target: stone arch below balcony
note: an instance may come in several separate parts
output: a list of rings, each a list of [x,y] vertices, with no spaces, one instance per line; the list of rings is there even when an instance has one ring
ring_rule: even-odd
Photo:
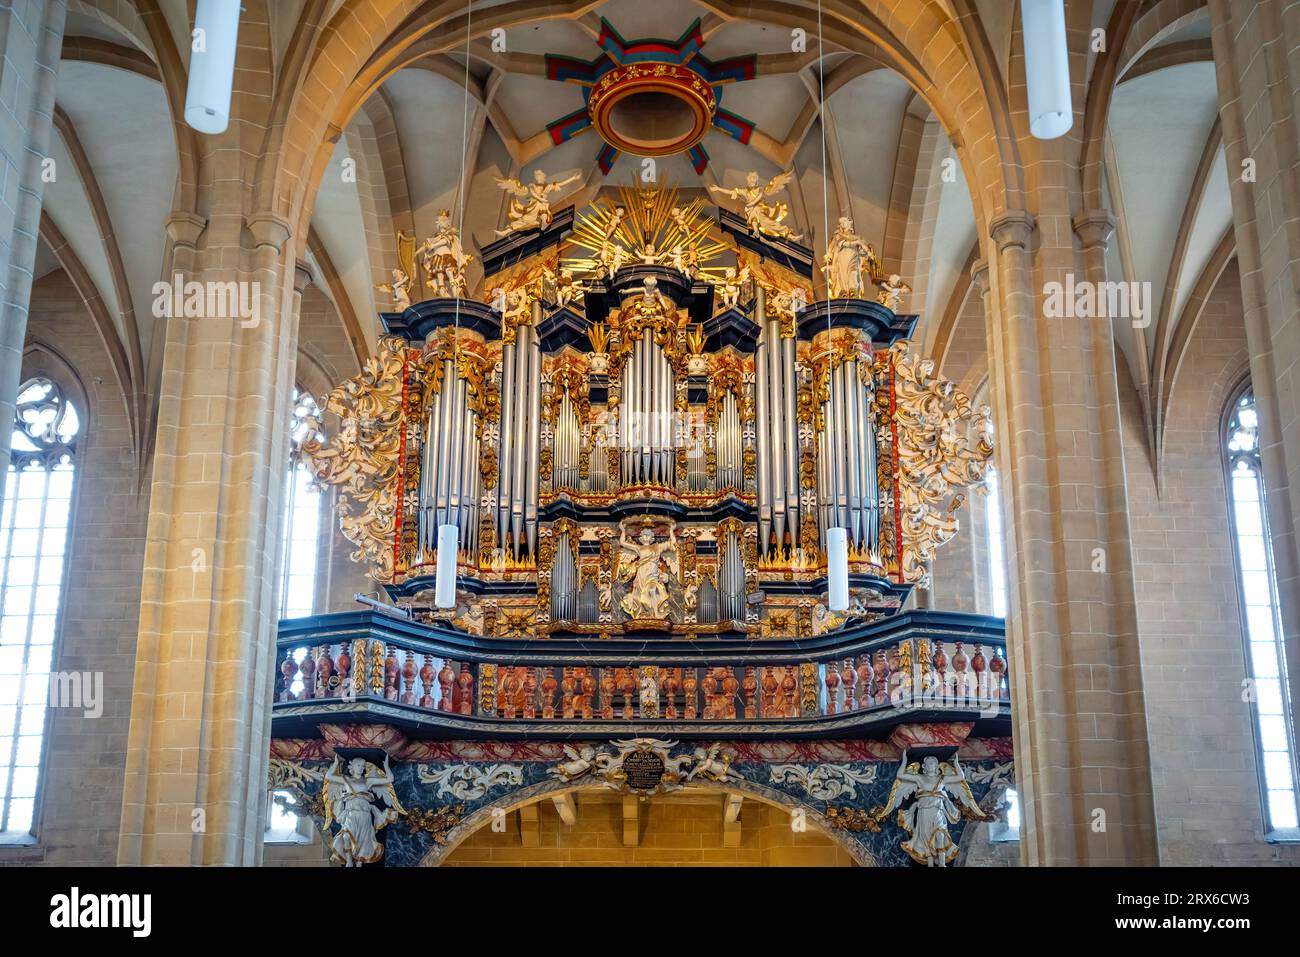
[[[662,865],[879,866],[871,851],[846,830],[834,827],[818,807],[752,781],[701,782],[676,792],[647,795],[620,792],[602,785],[546,781],[508,793],[478,808],[447,835],[447,844],[433,846],[421,861],[421,866],[579,865]]]

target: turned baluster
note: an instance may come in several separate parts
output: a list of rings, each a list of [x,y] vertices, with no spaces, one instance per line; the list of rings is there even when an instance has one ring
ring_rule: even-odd
[[[940,700],[946,701],[949,697],[950,673],[948,666],[948,659],[944,643],[936,640],[934,644],[934,651],[932,659],[937,684],[936,695]]]
[[[841,680],[844,690],[844,712],[848,713],[854,710],[856,674],[852,658],[844,660],[841,666]]]
[[[555,718],[555,695],[558,687],[558,683],[554,675],[553,669],[548,667],[545,671],[541,684],[542,704],[542,717],[545,721]]]
[[[401,673],[402,692],[400,696],[400,702],[407,705],[414,704],[416,699],[415,690],[415,683],[417,672],[414,653],[409,650],[405,650]]]
[[[855,706],[860,710],[869,708],[871,704],[870,689],[870,684],[872,677],[871,659],[869,654],[864,654],[858,659],[857,672],[857,680],[858,692]]]
[[[955,650],[952,661],[954,670],[956,674],[956,699],[963,702],[968,698],[970,689],[968,684],[969,678],[967,671],[968,659],[962,648],[962,642],[958,641],[955,644]]]
[[[460,671],[456,680],[458,704],[458,710],[461,715],[467,716],[473,714],[473,694],[474,676],[469,663],[463,663],[459,665]]]
[[[537,677],[535,668],[530,667],[526,669],[523,684],[523,693],[524,697],[523,708],[523,719],[530,720],[536,718]]]
[[[1006,700],[1009,696],[1009,692],[1007,659],[1003,655],[1003,650],[995,647],[995,655],[990,664],[990,671],[992,672],[993,696],[1001,700]]]
[[[615,716],[615,708],[618,685],[616,674],[617,669],[605,667],[601,669],[601,714],[603,719],[612,720]]]
[[[514,695],[516,688],[516,678],[512,668],[508,667],[502,670],[501,677],[498,688],[498,707],[504,718],[511,719],[515,718],[516,712]]]
[[[286,656],[280,668],[283,678],[283,689],[280,697],[280,701],[291,701],[296,699],[292,689],[292,684],[297,671],[297,665],[293,659],[293,649],[286,649]]]
[[[740,684],[735,675],[733,667],[727,667],[722,681],[723,699],[723,717],[729,719],[736,719],[736,694],[739,689]]]
[[[594,701],[597,682],[589,667],[582,667],[581,672],[581,684],[582,694],[581,715],[584,720],[591,720],[594,714]]]
[[[419,707],[432,710],[435,706],[435,700],[432,693],[434,685],[438,680],[438,674],[433,665],[433,655],[425,654],[423,658],[423,663],[419,670],[418,675],[423,691],[418,703]],[[445,698],[447,689],[442,688],[439,693]]]
[[[683,682],[684,698],[684,720],[694,720],[697,715],[697,703],[696,692],[698,685],[698,679],[695,667],[686,668]]]
[[[456,675],[449,659],[443,659],[442,666],[437,675],[440,694],[439,693],[438,709],[444,711],[456,710],[457,700],[455,686]]]
[[[989,697],[988,680],[986,673],[987,661],[980,644],[976,643],[975,650],[970,663],[974,676],[975,693],[977,700],[985,700]]]
[[[627,667],[620,670],[620,676],[621,682],[620,686],[623,698],[623,719],[630,720],[635,716],[635,705],[638,689],[635,668]]]
[[[874,691],[874,700],[877,705],[882,705],[888,702],[888,687],[889,665],[885,649],[879,649],[875,654],[875,658],[873,671],[874,675],[873,687]]]
[[[337,667],[338,685],[340,696],[345,698],[352,697],[352,690],[351,667],[352,661],[349,644],[345,642],[340,645],[340,652],[337,658]]]
[[[399,695],[398,683],[399,667],[397,660],[395,646],[388,644],[386,650],[386,655],[384,663],[384,699],[391,701],[397,700]]]
[[[301,699],[310,699],[316,697],[316,683],[314,678],[316,663],[315,656],[312,649],[308,646],[299,667],[303,688],[300,694]]]
[[[750,666],[745,668],[745,675],[742,685],[744,700],[744,716],[748,721],[757,718],[756,695],[758,684],[754,668]]]
[[[797,698],[798,686],[798,681],[794,673],[794,665],[786,665],[784,674],[781,680],[782,701],[781,706],[781,717],[788,718],[797,717],[799,713]]]
[[[825,714],[834,715],[837,709],[837,696],[840,677],[833,662],[829,662],[824,666],[825,670],[824,682],[826,691],[826,699]]]
[[[577,686],[574,677],[572,667],[564,667],[561,685],[561,713],[563,718],[571,720],[574,716],[574,693]]]
[[[678,690],[681,686],[680,670],[676,668],[666,669],[663,680],[663,686],[666,691],[664,717],[668,719],[676,719],[678,715],[676,704],[676,697]]]
[[[334,666],[329,645],[322,645],[319,649],[316,671],[316,696],[322,698],[330,696],[332,691],[331,678],[334,674]]]
[[[761,706],[761,713],[764,718],[777,717],[777,695],[779,688],[779,682],[772,667],[764,665],[761,687],[762,691]]]
[[[709,719],[717,719],[717,681],[715,677],[715,669],[706,669],[702,683],[702,687],[704,698],[704,718]]]

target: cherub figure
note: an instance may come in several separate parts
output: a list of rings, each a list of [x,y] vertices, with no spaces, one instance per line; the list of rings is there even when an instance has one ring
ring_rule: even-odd
[[[790,171],[775,176],[767,184],[762,184],[757,173],[752,171],[747,175],[745,187],[727,188],[711,185],[710,190],[743,201],[745,221],[753,233],[799,241],[803,235],[794,233],[783,222],[789,211],[785,203],[766,203],[763,198],[776,195],[792,180],[794,173]]]
[[[727,266],[724,271],[724,277],[718,288],[723,309],[733,309],[738,307],[739,299],[743,289],[750,279],[750,270],[748,265],[744,265],[738,273],[735,267]]]
[[[627,252],[622,245],[613,242],[610,238],[606,238],[602,242],[596,257],[601,267],[597,270],[597,278],[603,279],[611,278],[626,265]]]
[[[657,265],[664,259],[669,255],[658,251],[654,243],[647,243],[638,255],[638,257],[643,265]]]
[[[336,820],[340,828],[331,841],[331,862],[350,867],[376,862],[384,856],[384,845],[378,841],[378,832],[406,812],[397,799],[393,786],[394,778],[385,755],[383,773],[369,773],[378,769],[362,758],[354,758],[348,762],[346,772],[340,771],[340,758],[336,755],[332,767],[324,776],[323,795],[325,807],[325,829]]]
[[[376,290],[390,294],[394,305],[397,311],[403,311],[411,306],[410,291],[412,284],[411,278],[404,270],[397,268],[391,270],[392,282],[375,285]]]
[[[873,815],[877,822],[882,821],[905,801],[915,796],[916,802],[910,807],[899,811],[898,822],[910,837],[899,845],[914,860],[927,866],[944,867],[956,857],[959,849],[948,831],[948,826],[961,820],[961,811],[948,796],[951,792],[976,820],[986,820],[987,816],[978,806],[971,792],[958,758],[954,755],[952,764],[941,763],[931,754],[921,761],[909,764],[905,750],[886,805]]]
[[[497,186],[513,196],[508,212],[507,228],[495,230],[497,237],[503,237],[515,232],[547,228],[552,222],[550,195],[580,178],[576,173],[562,180],[549,182],[545,172],[539,168],[534,171],[532,182],[526,185],[512,178],[496,178]]]
[[[671,250],[670,257],[673,267],[688,278],[693,280],[699,272],[699,254],[696,247],[679,244]]]
[[[694,765],[687,778],[688,783],[698,777],[717,782],[724,782],[737,778],[736,774],[729,769],[734,756],[728,754],[720,756],[722,743],[714,743],[707,750],[702,746],[694,748]]]
[[[595,748],[589,745],[584,745],[577,749],[570,745],[564,743],[563,750],[568,759],[547,770],[549,774],[566,783],[586,775],[595,767],[597,759],[597,753]]]
[[[882,281],[877,282],[879,290],[877,301],[892,311],[897,311],[901,303],[902,296],[911,291],[910,285],[903,281],[901,276],[895,273],[890,275]]]

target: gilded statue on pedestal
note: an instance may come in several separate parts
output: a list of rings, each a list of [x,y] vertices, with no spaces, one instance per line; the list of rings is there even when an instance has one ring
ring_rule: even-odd
[[[711,185],[710,190],[744,202],[744,216],[747,224],[754,233],[796,241],[802,238],[802,234],[794,234],[783,221],[790,210],[785,203],[766,203],[763,198],[777,195],[793,178],[793,170],[775,176],[763,185],[757,172],[752,171],[747,175],[745,187],[729,188]]]
[[[516,232],[548,228],[553,219],[550,204],[550,194],[579,179],[579,173],[558,181],[549,181],[545,172],[540,169],[534,171],[532,182],[526,185],[512,178],[496,178],[497,185],[513,197],[508,212],[507,228],[495,230],[497,237],[504,237]]]
[[[830,293],[833,298],[864,298],[868,282],[876,282],[880,275],[881,267],[873,247],[854,231],[852,220],[848,217],[840,217],[837,229],[830,239],[821,269],[826,278]]]
[[[438,215],[434,235],[425,239],[417,249],[416,254],[425,272],[427,286],[434,290],[434,296],[439,298],[462,297],[466,290],[465,267],[473,257],[464,252],[458,229],[452,225],[449,210],[443,209]]]

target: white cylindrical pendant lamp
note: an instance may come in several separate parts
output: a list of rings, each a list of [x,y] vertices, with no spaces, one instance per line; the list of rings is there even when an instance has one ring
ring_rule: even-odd
[[[847,529],[840,527],[827,528],[828,590],[828,610],[833,611],[844,611],[848,609],[848,566]]]
[[[1054,139],[1067,133],[1072,126],[1073,110],[1070,83],[1064,0],[1021,0],[1021,10],[1030,129],[1033,136],[1040,139]]]
[[[449,609],[455,607],[458,540],[458,526],[449,524],[439,525],[436,564],[435,603],[439,609]]]
[[[184,114],[186,123],[194,129],[204,134],[219,134],[228,129],[238,34],[241,0],[198,0],[192,37],[187,92]]]

